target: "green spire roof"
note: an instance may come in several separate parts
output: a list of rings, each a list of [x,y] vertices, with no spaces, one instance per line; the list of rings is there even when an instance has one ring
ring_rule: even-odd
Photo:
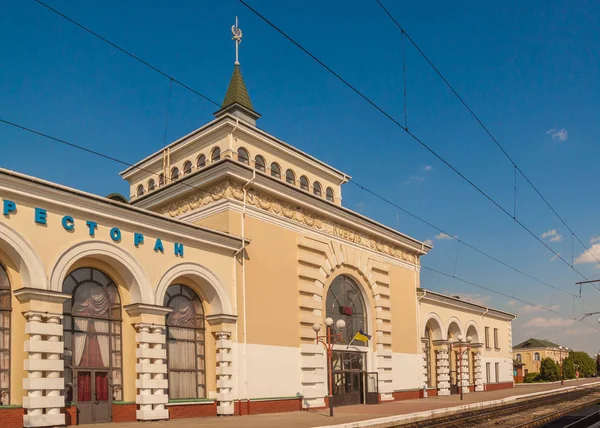
[[[240,71],[239,65],[236,64],[222,106],[222,109],[230,106],[235,103],[237,103],[246,108],[252,111],[254,111],[248,92]]]

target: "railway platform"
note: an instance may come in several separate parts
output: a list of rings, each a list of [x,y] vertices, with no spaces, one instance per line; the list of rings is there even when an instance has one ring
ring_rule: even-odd
[[[334,417],[329,417],[328,409],[244,416],[220,417],[209,417],[186,419],[180,419],[152,423],[152,428],[189,428],[193,427],[236,428],[356,428],[391,426],[413,420],[419,417],[434,417],[484,408],[521,399],[539,396],[540,400],[546,394],[573,389],[575,387],[600,385],[600,378],[593,378],[565,382],[564,386],[559,383],[521,384],[513,388],[486,392],[465,394],[463,402],[458,395],[388,402],[377,405],[364,405],[335,407]],[[141,428],[140,423],[133,422],[129,423],[114,423],[109,426],[121,428]],[[93,428],[98,428],[108,424],[94,424]]]

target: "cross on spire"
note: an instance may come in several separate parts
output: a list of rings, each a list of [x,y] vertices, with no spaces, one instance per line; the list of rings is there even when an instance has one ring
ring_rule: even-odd
[[[238,50],[239,52],[239,44],[241,43],[242,37],[242,32],[240,28],[238,26],[238,18],[236,15],[236,20],[235,25],[232,26],[231,29],[233,36],[232,40],[233,39],[235,43],[236,49],[236,56],[235,65],[239,65]]]

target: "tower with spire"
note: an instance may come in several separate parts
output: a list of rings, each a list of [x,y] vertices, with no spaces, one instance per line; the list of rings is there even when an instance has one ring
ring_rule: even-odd
[[[240,70],[239,55],[239,48],[242,38],[242,32],[238,25],[238,19],[236,16],[236,23],[231,28],[232,34],[236,49],[236,57],[234,65],[234,69],[221,109],[214,113],[214,117],[218,118],[225,114],[229,114],[256,127],[256,121],[261,115],[254,110]]]

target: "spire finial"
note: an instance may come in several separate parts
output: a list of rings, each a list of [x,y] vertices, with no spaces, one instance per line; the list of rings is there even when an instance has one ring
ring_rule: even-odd
[[[236,20],[235,25],[232,26],[231,29],[233,36],[233,40],[235,41],[236,49],[236,56],[235,65],[239,65],[238,52],[242,37],[242,32],[240,28],[238,26],[238,18],[236,15]]]

